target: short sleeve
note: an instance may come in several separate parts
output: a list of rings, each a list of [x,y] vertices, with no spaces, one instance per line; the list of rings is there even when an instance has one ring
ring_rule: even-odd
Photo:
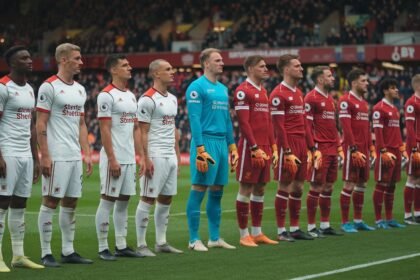
[[[98,96],[97,101],[97,106],[98,116],[97,114],[98,119],[111,119],[112,115],[113,102],[113,98],[110,93],[105,92],[101,92]]]
[[[3,84],[0,84],[0,112],[3,112],[7,101],[8,97],[7,87]]]
[[[54,89],[51,83],[45,82],[40,86],[38,93],[37,105],[37,109],[38,111],[45,112],[49,113],[51,110],[54,97]]]
[[[138,103],[138,107],[137,116],[139,122],[151,123],[153,112],[155,108],[155,104],[153,100],[149,97],[147,96],[143,96],[139,99]]]

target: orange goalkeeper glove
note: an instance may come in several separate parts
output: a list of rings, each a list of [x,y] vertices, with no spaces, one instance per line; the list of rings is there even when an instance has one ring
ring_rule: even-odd
[[[307,150],[307,172],[310,172],[312,167],[313,161],[313,156],[311,151],[309,150]]]
[[[291,153],[290,148],[288,152],[287,150],[284,156],[284,169],[288,172],[290,173],[292,178],[294,177],[297,171],[299,163],[300,165],[301,163],[301,162],[295,155]]]
[[[272,147],[272,163],[274,168],[277,168],[279,159],[278,150],[278,148],[276,144],[273,144]]]
[[[355,167],[359,168],[363,168],[366,164],[366,156],[362,153],[356,150],[354,150],[353,152],[352,150],[351,157],[352,161]]]
[[[382,149],[380,154],[381,158],[381,165],[385,168],[389,168],[394,166],[395,164],[395,160],[397,159],[395,155],[391,153],[386,151],[386,149]]]
[[[412,165],[412,167],[416,169],[420,168],[420,152],[416,149],[418,148],[413,148],[411,155],[411,160],[410,158]]]
[[[408,155],[406,150],[406,146],[404,142],[402,145],[403,146],[400,146],[399,150],[401,154],[401,156],[405,158],[406,159],[408,159]]]
[[[371,145],[369,148],[370,153],[370,157],[374,159],[375,159],[377,158],[376,149],[374,145]]]
[[[261,149],[256,145],[255,146],[251,148],[251,161],[252,167],[258,168],[262,168],[265,166],[265,162],[267,159],[268,161],[270,157]]]
[[[235,143],[229,145],[230,158],[231,172],[234,172],[238,164],[239,158],[239,157],[236,145]]]
[[[322,155],[320,151],[316,148],[314,149],[312,149],[312,155],[313,165],[316,170],[318,170],[322,165]]]
[[[196,149],[197,153],[196,160],[196,167],[198,171],[204,173],[208,171],[208,164],[212,164],[213,165],[215,164],[215,160],[206,152],[204,146],[202,145],[203,146],[198,146]]]

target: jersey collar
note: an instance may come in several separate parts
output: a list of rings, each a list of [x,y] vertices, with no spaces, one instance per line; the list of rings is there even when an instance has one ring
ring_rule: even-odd
[[[328,97],[328,94],[327,94],[322,91],[316,86],[315,85],[315,90],[320,94],[326,98]]]
[[[247,78],[246,77],[246,81],[260,91],[261,91],[261,86],[256,85],[251,79]]]
[[[386,104],[391,107],[393,107],[395,106],[391,103],[385,98],[383,98],[382,101]]]
[[[358,96],[358,95],[351,91],[348,93],[351,93],[349,94],[353,96],[360,101],[364,100],[363,99],[363,98]]]
[[[292,87],[289,85],[284,81],[282,81],[281,84],[282,85],[286,87],[295,93],[297,91],[296,87]]]

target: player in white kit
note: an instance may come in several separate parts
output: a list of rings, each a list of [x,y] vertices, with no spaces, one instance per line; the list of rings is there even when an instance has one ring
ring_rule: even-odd
[[[24,255],[24,246],[25,222],[24,215],[27,199],[31,196],[32,182],[38,182],[39,172],[39,161],[36,146],[36,134],[32,116],[35,105],[35,98],[33,89],[27,82],[27,76],[32,70],[32,62],[30,54],[24,46],[14,46],[7,50],[4,55],[6,62],[10,69],[10,73],[0,79],[0,272],[11,272],[4,262],[1,248],[5,227],[6,216],[8,212],[8,226],[11,236],[13,256],[11,266],[16,267],[22,267],[38,269],[44,267],[33,262]]]
[[[136,194],[135,129],[138,129],[137,114],[137,102],[134,94],[126,88],[127,83],[131,76],[131,67],[125,56],[120,54],[112,54],[105,59],[105,66],[112,77],[112,83],[103,89],[97,99],[99,125],[103,147],[100,152],[100,165],[101,199],[97,210],[95,222],[99,245],[99,255],[100,259],[109,261],[116,260],[116,256],[129,257],[143,257],[127,246],[126,238],[127,234],[128,206],[129,197]],[[110,251],[108,245],[109,215],[114,207],[113,217],[116,243],[115,256]]]
[[[140,188],[141,196],[136,213],[137,244],[138,246],[137,251],[143,255],[148,256],[156,256],[147,246],[146,241],[146,234],[149,217],[149,213],[151,208],[157,199],[154,215],[156,237],[155,252],[174,253],[182,253],[182,251],[171,246],[167,243],[166,236],[170,206],[173,197],[177,192],[177,178],[179,159],[179,152],[177,140],[178,134],[175,124],[175,119],[177,112],[177,98],[168,92],[168,88],[174,81],[174,71],[170,63],[162,59],[158,59],[151,62],[149,66],[149,73],[153,79],[153,87],[146,91],[138,101],[138,120],[140,124],[143,150],[145,163],[145,175],[140,180]]]
[[[87,166],[86,172],[88,176],[92,173],[92,166],[87,135],[87,129],[84,117],[84,106],[86,99],[86,93],[85,88],[74,80],[74,76],[80,73],[80,69],[83,64],[79,46],[67,43],[57,46],[55,56],[58,66],[58,73],[45,81],[39,88],[37,104],[37,120],[36,125],[38,142],[41,153],[42,191],[43,197],[38,219],[38,225],[40,234],[42,263],[49,267],[60,267],[51,253],[52,226],[53,214],[61,200],[61,205],[59,213],[59,223],[62,235],[62,246],[61,263],[92,264],[91,260],[81,257],[74,249],[73,244],[75,232],[75,209],[82,192],[83,164],[82,165],[81,146],[84,153],[84,160]]]

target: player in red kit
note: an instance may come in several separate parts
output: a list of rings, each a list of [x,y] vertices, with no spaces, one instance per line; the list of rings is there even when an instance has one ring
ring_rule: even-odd
[[[277,165],[278,159],[278,150],[274,140],[274,137],[269,109],[269,102],[266,89],[262,85],[263,80],[268,79],[268,68],[262,56],[250,56],[245,59],[244,68],[247,73],[247,79],[237,87],[234,96],[234,103],[239,123],[239,127],[241,132],[238,148],[240,160],[236,170],[236,178],[240,184],[240,188],[237,197],[236,205],[237,217],[240,233],[240,244],[249,247],[256,247],[258,243],[269,244],[277,244],[278,242],[270,239],[262,233],[261,226],[261,222],[263,214],[264,190],[266,183],[270,181],[270,168],[271,164],[269,160],[272,157],[274,165]],[[251,213],[252,221],[251,235],[249,235],[248,226],[248,220],[249,212]]]
[[[420,147],[420,101],[420,74],[416,74],[412,79],[412,87],[415,93],[406,101],[405,108],[405,120],[407,132],[406,140],[407,150],[409,153],[409,161],[407,169],[407,173],[408,177],[404,191],[404,205],[405,211],[404,220],[406,224],[416,225],[420,223]],[[414,203],[414,217],[412,213],[413,201]]]
[[[368,85],[368,81],[366,73],[359,69],[354,69],[349,72],[347,78],[351,90],[340,98],[339,103],[339,118],[342,128],[344,136],[343,143],[343,147],[345,154],[343,169],[343,175],[344,185],[340,197],[340,202],[342,218],[342,231],[349,233],[359,232],[357,230],[374,230],[375,228],[368,226],[362,219],[362,213],[364,197],[367,182],[369,178],[369,170],[370,164],[367,157],[371,151],[371,157],[376,157],[375,149],[372,145],[371,132],[369,118],[369,106],[362,96],[367,93]],[[354,223],[349,222],[349,211],[351,198],[352,198],[354,211]]]
[[[288,54],[280,56],[276,66],[283,77],[283,81],[273,90],[270,96],[270,109],[279,149],[279,162],[278,167],[274,169],[274,178],[279,181],[275,202],[276,217],[278,229],[278,240],[293,241],[296,239],[309,240],[313,240],[312,236],[300,230],[299,223],[303,185],[307,172],[307,153],[308,147],[306,139],[304,113],[304,105],[302,92],[297,87],[299,80],[303,78],[303,69],[297,56]],[[286,231],[285,224],[287,207],[289,207],[290,221],[290,234]],[[315,149],[313,146],[308,148]],[[319,158],[319,150],[317,155]]]
[[[338,160],[337,155],[343,156],[343,154],[337,129],[336,112],[336,106],[334,101],[329,92],[334,87],[334,78],[330,69],[328,66],[318,66],[313,69],[311,77],[315,84],[315,88],[306,95],[304,99],[305,103],[307,133],[312,136],[315,145],[320,151],[322,155],[322,165],[318,170],[314,168],[308,170],[308,180],[310,183],[310,189],[307,198],[308,233],[314,237],[324,237],[324,235],[343,235],[331,228],[330,220],[331,194],[332,196],[333,185],[337,178]],[[316,211],[319,204],[321,214],[320,231],[316,227]]]
[[[399,94],[397,86],[399,82],[394,79],[386,78],[379,84],[379,91],[383,94],[384,98],[374,106],[372,116],[376,142],[375,143],[378,159],[375,163],[375,176],[376,186],[373,195],[373,201],[375,213],[376,224],[376,228],[387,229],[391,227],[398,228],[406,227],[393,219],[393,210],[394,194],[397,182],[400,181],[401,173],[401,156],[408,158],[402,140],[400,128],[400,117],[399,110],[393,104],[393,99],[399,99]],[[383,202],[385,205],[385,220],[382,219],[382,208]]]

